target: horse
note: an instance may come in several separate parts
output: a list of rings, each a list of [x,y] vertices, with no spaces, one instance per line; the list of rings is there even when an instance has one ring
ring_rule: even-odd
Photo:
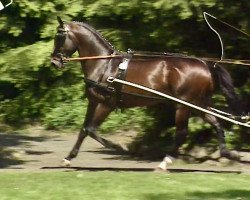
[[[61,17],[57,17],[59,25],[54,40],[54,47],[51,56],[51,64],[58,69],[64,68],[64,58],[70,58],[76,51],[82,57],[113,55],[109,58],[99,59],[88,59],[81,61],[81,65],[85,83],[85,93],[88,103],[85,119],[78,135],[77,140],[72,149],[64,160],[65,165],[69,165],[71,160],[76,157],[84,139],[89,136],[96,140],[106,147],[115,149],[121,151],[125,151],[122,147],[98,135],[96,132],[98,128],[111,112],[118,108],[146,107],[162,103],[166,103],[166,99],[158,98],[154,95],[142,90],[119,84],[110,84],[107,80],[109,76],[115,77],[119,77],[127,81],[141,85],[192,103],[201,107],[209,109],[212,105],[211,98],[214,92],[216,81],[220,86],[229,104],[235,111],[237,107],[237,97],[234,91],[234,87],[229,73],[223,67],[218,65],[214,66],[198,58],[187,56],[180,56],[180,54],[162,54],[158,55],[133,57],[133,52],[127,53],[121,52],[117,50],[96,30],[91,26],[86,23],[73,21],[67,23],[62,21]],[[174,152],[178,154],[179,147],[183,144],[188,133],[188,121],[191,112],[191,108],[179,104],[176,109],[175,121],[176,131]],[[205,113],[199,113],[199,116],[214,127],[216,131],[219,143],[220,156],[236,160],[237,156],[226,147],[224,132],[222,127],[216,117]],[[121,66],[126,66],[126,73],[121,73]]]

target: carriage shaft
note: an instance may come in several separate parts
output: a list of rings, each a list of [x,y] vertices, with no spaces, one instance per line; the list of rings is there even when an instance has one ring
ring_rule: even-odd
[[[230,118],[214,112],[203,108],[193,104],[180,99],[174,97],[147,87],[137,84],[119,79],[115,78],[110,76],[111,77],[108,77],[107,81],[111,83],[114,82],[122,84],[136,88],[146,91],[171,100],[181,104],[192,108],[200,111],[214,116],[219,118],[237,125],[243,126],[249,128],[250,128],[250,124],[241,122]]]

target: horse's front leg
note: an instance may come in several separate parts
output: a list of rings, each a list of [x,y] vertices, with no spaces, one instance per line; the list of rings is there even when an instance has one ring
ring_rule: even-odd
[[[90,120],[86,123],[85,128],[89,136],[97,141],[107,148],[114,149],[120,152],[124,152],[126,151],[121,145],[117,144],[114,143],[98,135],[96,132],[99,127],[107,117],[113,109],[105,104],[103,104],[99,103],[96,107],[94,114]]]
[[[67,165],[66,166],[70,165],[70,160],[74,158],[78,155],[79,150],[82,144],[82,143],[88,134],[88,130],[87,132],[86,127],[91,120],[91,119],[93,116],[93,114],[95,111],[97,104],[91,102],[88,104],[87,111],[84,122],[80,131],[78,135],[77,141],[76,142],[72,149],[67,157],[63,159],[63,165]]]
[[[78,136],[78,138],[73,148],[67,157],[63,160],[65,166],[66,165],[70,165],[70,160],[76,157],[83,141],[88,135],[99,142],[104,146],[108,148],[115,149],[121,152],[127,151],[123,148],[123,147],[108,140],[103,138],[96,134],[96,131],[102,123],[113,110],[114,109],[104,104],[98,103],[100,104],[90,103],[89,103],[85,120]]]

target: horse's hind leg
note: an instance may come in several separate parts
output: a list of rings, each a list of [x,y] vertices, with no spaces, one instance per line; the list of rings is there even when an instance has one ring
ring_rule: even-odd
[[[188,132],[188,122],[190,111],[190,109],[189,108],[184,106],[180,106],[176,111],[175,121],[176,125],[176,130],[175,143],[175,147],[174,152],[175,156],[177,156],[179,147],[181,147],[183,143],[187,140],[186,139]]]
[[[204,120],[212,125],[216,130],[217,135],[219,142],[219,148],[221,157],[225,157],[234,160],[239,160],[239,156],[234,153],[231,152],[227,149],[225,139],[224,131],[222,127],[216,117],[213,116],[209,114],[204,114]]]

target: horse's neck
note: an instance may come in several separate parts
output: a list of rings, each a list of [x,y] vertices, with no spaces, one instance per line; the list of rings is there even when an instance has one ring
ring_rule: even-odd
[[[79,44],[78,51],[80,57],[87,57],[105,55],[109,55],[113,53],[115,49],[113,49],[104,42],[103,43],[102,39],[91,33],[88,33],[92,36],[91,37],[85,33],[87,35],[82,35],[82,43],[86,45],[83,45]],[[87,78],[96,81],[102,76],[109,61],[108,59],[97,59],[95,60],[87,60],[83,62],[81,62],[82,68],[85,78]]]
[[[82,69],[83,73],[85,78],[98,82],[100,79],[104,74],[107,69],[108,63],[109,65],[109,60],[107,59],[101,59],[99,60],[93,60],[82,62],[81,61]]]
[[[107,69],[108,64],[109,66],[109,59],[89,59],[91,60],[82,61],[81,64],[83,73],[85,78],[90,79],[97,82],[98,82],[100,78],[100,76],[101,78]],[[108,55],[109,55],[114,52],[107,51],[106,52],[102,52],[104,53],[89,55],[91,56]],[[81,57],[85,57],[84,55],[80,54],[80,52],[79,51],[79,56]]]

